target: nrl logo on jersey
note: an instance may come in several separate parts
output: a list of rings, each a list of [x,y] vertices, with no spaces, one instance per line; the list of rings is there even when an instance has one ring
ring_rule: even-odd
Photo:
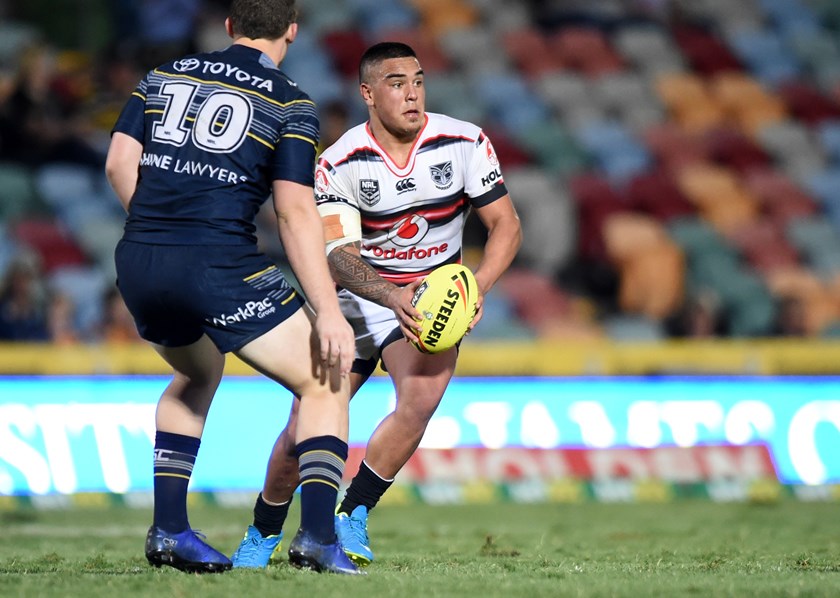
[[[380,201],[380,189],[378,180],[368,179],[359,179],[359,192],[360,198],[367,206],[372,206]]]
[[[438,189],[447,189],[452,185],[454,173],[451,160],[443,163],[432,165],[429,168],[432,180]]]

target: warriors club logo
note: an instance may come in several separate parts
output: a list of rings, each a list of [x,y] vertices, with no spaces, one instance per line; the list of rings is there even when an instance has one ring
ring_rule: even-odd
[[[432,180],[438,189],[447,189],[452,185],[454,173],[451,160],[443,163],[432,165],[429,168]]]

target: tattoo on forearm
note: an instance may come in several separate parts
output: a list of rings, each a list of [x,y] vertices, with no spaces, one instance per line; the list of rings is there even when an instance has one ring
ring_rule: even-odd
[[[361,256],[346,249],[346,247],[339,247],[330,253],[328,259],[332,275],[338,284],[355,294],[361,297],[384,306],[389,292],[395,288],[393,284],[382,279],[376,272]],[[353,246],[358,249],[359,244],[354,242]]]

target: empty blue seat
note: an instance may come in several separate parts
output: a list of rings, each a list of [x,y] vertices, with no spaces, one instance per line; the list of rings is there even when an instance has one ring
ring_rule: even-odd
[[[827,155],[835,165],[840,165],[840,121],[826,120],[817,125],[815,131],[820,144]]]
[[[608,318],[604,323],[604,329],[608,337],[612,340],[618,342],[655,342],[664,340],[665,336],[664,328],[662,323],[642,316],[632,315],[620,315]]]
[[[39,168],[35,174],[34,180],[37,189],[46,204],[55,209],[60,209],[70,204],[91,202],[93,198],[99,194],[98,184],[92,169],[69,163],[50,163]]]
[[[752,72],[763,84],[774,86],[781,82],[795,78],[800,74],[800,66],[793,52],[789,50],[779,35],[769,28],[763,29],[741,29],[732,33],[729,39],[729,43],[738,58],[749,67]]]
[[[644,145],[638,141],[628,128],[615,121],[595,121],[580,126],[575,132],[575,136],[582,147],[591,154],[596,165],[604,171],[611,180],[622,183],[631,177],[644,171],[649,167],[651,160],[650,154]]]
[[[806,189],[815,197],[825,204],[840,200],[840,168],[830,168],[814,174],[807,178],[805,182]]]
[[[3,161],[0,165],[0,221],[19,217],[39,211],[41,205],[34,182],[33,174],[28,168],[18,164]]]
[[[415,29],[420,23],[420,19],[415,10],[398,2],[382,2],[378,0],[370,6],[363,8],[358,14],[357,20],[365,24],[365,36],[376,41],[385,32],[397,30]]]

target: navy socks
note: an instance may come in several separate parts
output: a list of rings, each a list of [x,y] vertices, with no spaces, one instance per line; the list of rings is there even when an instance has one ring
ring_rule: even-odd
[[[307,530],[319,543],[331,543],[335,541],[334,520],[334,513],[339,486],[348,452],[348,444],[333,436],[317,436],[297,444],[296,451],[299,460],[301,503],[301,528]]]
[[[187,512],[187,490],[200,444],[199,438],[158,431],[156,435],[154,453],[154,514],[153,525],[172,533],[182,532],[189,527]]]

